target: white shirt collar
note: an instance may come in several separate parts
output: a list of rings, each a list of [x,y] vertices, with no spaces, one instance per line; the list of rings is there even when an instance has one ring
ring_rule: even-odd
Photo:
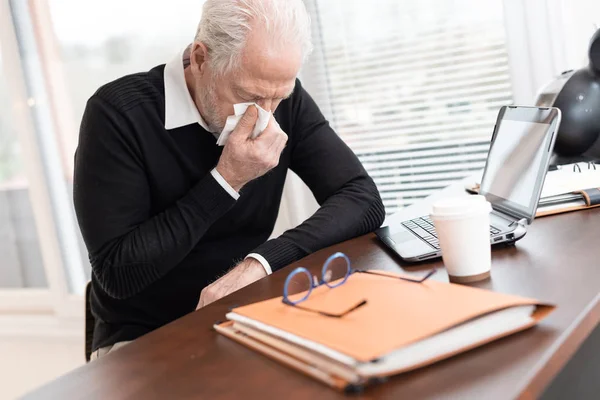
[[[208,125],[201,116],[190,94],[186,84],[183,63],[183,58],[186,48],[178,53],[176,57],[166,64],[164,71],[165,111],[165,129],[169,130],[196,123],[206,130],[210,132]]]

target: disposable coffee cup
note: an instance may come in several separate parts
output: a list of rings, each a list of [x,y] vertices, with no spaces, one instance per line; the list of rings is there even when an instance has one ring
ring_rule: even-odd
[[[489,278],[491,267],[490,220],[491,205],[482,195],[443,199],[433,204],[431,218],[434,223],[437,233],[444,263],[451,282],[460,283],[471,283]]]

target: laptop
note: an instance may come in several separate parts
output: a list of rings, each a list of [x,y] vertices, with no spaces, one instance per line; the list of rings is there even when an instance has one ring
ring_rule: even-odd
[[[505,106],[500,109],[494,129],[479,194],[485,196],[492,206],[490,217],[490,244],[513,243],[525,236],[527,228],[534,218],[559,127],[562,114],[558,108],[544,107]],[[433,223],[428,215],[416,215],[414,217],[393,225],[380,228],[375,233],[384,244],[406,261],[415,262],[436,258],[442,255]]]

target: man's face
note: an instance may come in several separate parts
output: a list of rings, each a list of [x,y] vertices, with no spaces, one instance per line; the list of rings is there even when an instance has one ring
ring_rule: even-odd
[[[282,100],[290,96],[295,85],[295,80],[301,65],[301,55],[298,49],[287,49],[276,51],[270,51],[262,49],[260,38],[258,34],[252,34],[248,40],[242,59],[241,67],[224,75],[215,74],[209,63],[194,73],[195,87],[195,102],[199,106],[201,114],[208,124],[212,131],[221,132],[225,124],[226,118],[234,112],[233,105],[237,103],[250,102],[255,102],[267,111],[275,111]],[[203,51],[198,46],[194,46],[194,51]]]

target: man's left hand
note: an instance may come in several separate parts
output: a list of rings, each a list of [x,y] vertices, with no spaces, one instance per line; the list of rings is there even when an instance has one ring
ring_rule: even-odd
[[[266,276],[267,274],[262,264],[253,258],[248,258],[239,264],[225,275],[206,287],[202,290],[197,308],[198,309],[211,303]]]

